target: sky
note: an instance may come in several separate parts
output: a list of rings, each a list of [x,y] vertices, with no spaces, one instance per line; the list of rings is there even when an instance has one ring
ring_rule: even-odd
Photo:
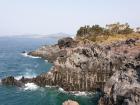
[[[119,22],[123,23],[127,22],[133,27],[135,27],[140,26],[140,0],[0,0],[0,36],[9,35],[26,35],[33,34],[44,35],[62,32],[64,33],[71,34],[76,34],[77,30],[82,26],[87,25],[91,25],[98,24],[102,26],[105,26],[105,24],[111,24],[109,23]]]

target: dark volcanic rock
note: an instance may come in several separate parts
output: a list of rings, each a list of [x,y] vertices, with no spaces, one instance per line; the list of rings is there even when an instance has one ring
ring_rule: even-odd
[[[21,86],[23,85],[22,82],[19,81],[14,78],[13,76],[9,76],[9,77],[2,79],[2,84],[8,85],[12,85]]]
[[[22,53],[26,53],[26,51],[22,51]]]
[[[122,66],[122,68],[114,73],[111,77],[106,83],[104,88],[104,92],[106,93],[108,94],[106,94],[100,99],[99,104],[100,105],[100,103],[104,103],[108,102],[112,104],[102,104],[105,105],[140,105],[140,80],[139,82],[140,76],[140,63],[138,62],[136,62],[133,60],[128,59],[126,64]]]
[[[65,48],[68,47],[72,47],[72,46],[74,42],[74,40],[72,38],[68,37],[64,38],[58,40],[58,45],[60,48],[65,47]]]
[[[137,40],[135,41],[131,40],[123,41],[112,43],[108,45],[98,45],[91,42],[85,43],[78,42],[76,46],[71,46],[74,40],[65,38],[67,39],[62,39],[58,41],[58,45],[47,46],[43,46],[35,51],[29,53],[29,55],[38,56],[48,60],[48,61],[53,62],[54,65],[49,72],[41,74],[35,78],[30,79],[26,79],[24,78],[18,81],[23,83],[32,82],[40,86],[44,86],[48,85],[53,86],[58,86],[63,88],[64,90],[69,91],[95,91],[99,89],[105,93],[101,98],[99,102],[99,105],[140,105],[140,62],[139,58],[140,51],[140,47]],[[11,84],[15,85],[17,81],[16,80],[12,78],[7,78],[9,79],[5,79],[3,83],[7,84]]]
[[[65,49],[60,49],[58,45],[54,45],[50,46],[49,45],[47,46],[43,46],[35,51],[29,52],[28,55],[30,55],[40,57],[44,59],[46,59],[50,62],[51,62],[55,61],[58,57],[67,55],[67,53]]]
[[[103,51],[101,50],[103,49],[98,47],[100,46],[93,45],[83,45],[72,49],[67,49],[67,55],[59,57],[54,61],[54,67],[49,71],[51,72],[41,74],[41,75],[34,79],[34,82],[39,85],[46,86],[44,85],[49,85],[53,86],[53,85],[62,87],[63,88],[68,91],[94,91],[98,88],[103,89],[105,83],[113,73],[113,72],[120,67],[118,66],[122,64],[122,63],[121,59],[118,57],[112,57],[110,60],[110,56],[109,56]]]
[[[130,38],[132,39],[127,39],[126,42],[126,44],[135,44],[137,39],[134,39]]]
[[[58,44],[54,45],[49,45],[43,46],[40,48],[34,51],[28,53],[28,55],[30,55],[40,57],[44,59],[46,59],[50,62],[51,62],[55,61],[58,57],[62,57],[67,56],[67,50],[66,52],[67,49],[76,47],[77,44],[78,43],[71,38],[69,37],[65,37],[67,38],[63,38],[58,40]]]
[[[135,58],[136,60],[140,61],[140,52]]]

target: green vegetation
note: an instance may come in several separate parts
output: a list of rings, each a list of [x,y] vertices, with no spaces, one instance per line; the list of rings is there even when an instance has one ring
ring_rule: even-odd
[[[95,35],[95,36],[98,35],[102,35],[106,33],[110,34],[109,33],[109,30],[99,26],[100,25],[93,25],[92,27],[88,26],[82,27],[77,31],[77,36],[80,37],[92,36]]]
[[[88,26],[80,27],[80,28],[77,32],[77,38],[82,39],[86,39],[90,40],[94,42],[101,42],[109,40],[109,41],[112,40],[116,39],[116,40],[120,39],[121,40],[126,39],[128,37],[132,38],[135,37],[140,37],[139,33],[140,31],[140,27],[139,29],[138,27],[136,32],[133,31],[135,30],[131,28],[128,23],[122,24],[121,24],[118,22],[119,23],[111,24],[106,25],[106,27],[102,27],[98,25],[93,25],[92,27]]]

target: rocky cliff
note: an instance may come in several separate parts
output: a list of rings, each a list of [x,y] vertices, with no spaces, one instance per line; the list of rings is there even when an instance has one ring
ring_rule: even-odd
[[[123,42],[121,43],[116,46],[114,51],[116,51],[113,53],[119,53],[122,57],[122,54],[125,58],[123,61],[123,62],[118,70],[114,72],[114,73],[110,78],[105,84],[104,86],[104,90],[105,94],[101,97],[99,101],[99,105],[140,105],[140,52],[139,39],[134,41],[134,39],[130,39]]]
[[[140,105],[140,61],[134,61],[134,59],[130,59],[126,61],[127,63],[123,65],[120,69],[116,71],[106,83],[104,87],[104,92],[107,94],[104,94],[101,98],[99,102],[100,104],[98,105]]]
[[[29,55],[43,57],[41,58],[46,59],[50,62],[53,62],[54,65],[49,72],[41,74],[35,78],[29,79],[23,77],[21,80],[17,81],[12,77],[3,79],[2,82],[4,84],[21,85],[27,82],[33,82],[38,85],[41,86],[51,85],[52,86],[59,86],[63,88],[67,91],[94,91],[98,89],[102,90],[106,93],[101,98],[99,102],[100,105],[122,105],[127,102],[129,105],[133,105],[132,103],[136,103],[134,105],[139,105],[140,97],[140,82],[139,84],[140,78],[140,49],[139,42],[140,44],[140,39],[129,39],[125,41],[121,41],[115,42],[108,44],[96,44],[92,42],[88,41],[83,41],[73,40],[69,38],[65,38],[58,41],[58,44],[50,46],[43,46],[35,51],[30,52]]]
[[[41,85],[57,85],[63,88],[68,91],[93,91],[97,89],[98,88],[103,89],[105,83],[116,70],[120,67],[122,60],[123,59],[117,56],[112,56],[111,52],[107,48],[90,42],[80,43],[77,42],[77,45],[74,46],[76,47],[66,46],[66,43],[65,43],[63,47],[61,44],[61,48],[59,44],[51,47],[51,49],[50,50],[50,46],[44,47],[45,49],[42,48],[36,51],[34,51],[28,54],[34,55],[37,54],[37,56],[41,56],[39,52],[45,53],[43,51],[46,51],[46,53],[41,55],[44,59],[45,54],[46,54],[50,56],[51,59],[52,55],[55,59],[56,60],[53,60],[54,65],[50,72],[41,74],[36,79],[35,77],[36,84]],[[43,78],[43,81],[38,81],[42,79],[39,78]],[[65,41],[60,40],[63,42],[65,42]],[[73,42],[74,41],[70,42],[73,43]],[[48,59],[49,61],[51,60],[49,59]]]

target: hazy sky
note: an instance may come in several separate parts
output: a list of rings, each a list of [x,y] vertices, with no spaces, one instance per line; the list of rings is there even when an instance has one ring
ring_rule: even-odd
[[[75,34],[77,30],[80,26],[98,24],[103,26],[107,23],[118,22],[116,21],[123,22],[121,23],[127,22],[133,26],[140,26],[140,0],[0,0],[0,35],[11,35],[32,34],[49,34],[63,32],[70,34]]]

